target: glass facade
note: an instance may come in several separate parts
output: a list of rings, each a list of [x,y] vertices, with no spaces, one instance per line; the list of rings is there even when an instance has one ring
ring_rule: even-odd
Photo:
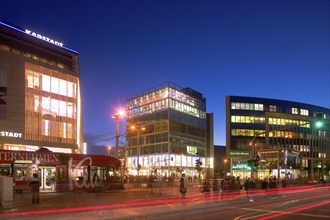
[[[77,90],[78,78],[39,66],[28,63],[27,62],[25,65],[26,86],[25,101],[25,137],[27,140],[46,141],[65,143],[73,144],[77,142],[77,99]]]
[[[126,146],[127,166],[131,174],[137,174],[138,163],[141,165],[141,169],[140,174],[147,175],[155,174],[153,170],[157,169],[156,176],[167,177],[178,175],[178,171],[187,173],[190,176],[196,176],[195,161],[200,158],[203,163],[203,168],[209,168],[213,162],[207,155],[206,112],[206,101],[200,93],[188,88],[183,88],[171,83],[167,83],[155,88],[143,92],[131,97],[127,101],[127,110],[128,114],[126,134],[127,148]],[[133,124],[137,129],[130,129]],[[144,130],[140,129],[142,126]]]
[[[132,99],[127,101],[128,111],[128,117],[136,117],[144,115],[151,114],[154,112],[164,109],[173,109],[177,111],[203,119],[207,118],[206,117],[205,109],[205,102],[202,100],[187,94],[174,88],[170,87],[165,87],[152,92]]]
[[[312,178],[316,179],[322,177],[329,178],[330,166],[330,110],[326,108],[301,103],[279,100],[249,97],[229,96],[226,99],[227,131],[227,154],[231,159],[232,167],[231,171],[233,175],[238,175],[244,173],[245,177],[249,173],[245,166],[248,159],[252,158],[257,154],[261,157],[263,162],[260,165],[258,171],[258,177],[263,178],[268,175],[274,175],[280,178],[288,178],[288,173],[290,173],[290,178]],[[318,127],[316,124],[316,115],[321,113],[323,116],[322,126]],[[239,150],[244,150],[248,155],[239,157],[231,153]],[[317,166],[323,168],[318,170]],[[282,171],[285,167],[285,172]]]

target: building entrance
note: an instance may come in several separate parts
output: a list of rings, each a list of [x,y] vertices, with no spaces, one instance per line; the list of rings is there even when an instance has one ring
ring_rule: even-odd
[[[40,166],[39,166],[41,173],[41,185],[40,190],[44,190],[47,191],[51,190],[55,190],[56,187],[55,183],[56,177],[56,167]]]

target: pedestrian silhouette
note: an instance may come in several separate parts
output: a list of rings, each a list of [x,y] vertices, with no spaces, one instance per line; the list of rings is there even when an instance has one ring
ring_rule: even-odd
[[[31,188],[32,196],[32,202],[33,204],[38,203],[39,203],[40,200],[39,189],[41,185],[41,183],[38,177],[38,174],[36,173],[34,173],[32,178],[30,180],[29,184]]]
[[[183,200],[185,198],[187,190],[187,182],[185,176],[185,174],[182,174],[182,177],[180,179],[180,192],[182,196]]]

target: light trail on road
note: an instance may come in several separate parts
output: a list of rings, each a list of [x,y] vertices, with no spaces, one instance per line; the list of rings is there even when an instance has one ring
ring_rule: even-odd
[[[323,201],[309,206],[303,207],[302,207],[288,211],[283,212],[276,214],[271,215],[266,217],[258,218],[258,220],[266,220],[275,218],[280,217],[286,215],[288,215],[299,212],[306,210],[307,210],[320,206],[322,206],[330,204],[330,201]],[[328,219],[330,217],[328,216],[323,216],[323,217]],[[310,214],[309,216],[311,216]]]
[[[194,204],[194,205],[211,203],[223,201],[229,201],[238,199],[241,197],[246,197],[250,195],[244,194],[230,193],[219,196],[206,196],[203,194],[199,193],[185,199],[178,198],[172,199],[166,199],[125,203],[104,205],[80,207],[67,208],[20,212],[15,212],[1,213],[0,218],[5,217],[13,217],[38,215],[55,214],[87,211],[106,210],[138,207],[151,206],[161,206],[166,205],[170,207],[183,206],[186,204]],[[282,216],[313,208],[314,206],[309,207],[309,206],[304,209],[299,209],[299,208],[285,212],[274,211],[270,210],[264,210],[259,208],[266,207],[270,207],[283,205],[283,207],[296,202],[324,197],[328,197],[330,194],[323,194],[319,195],[316,195],[299,198],[285,199],[284,201],[267,203],[268,204],[256,205],[248,208],[246,207],[230,207],[226,210],[217,210],[216,212],[208,213],[203,217],[215,217],[223,214],[234,213],[238,210],[261,211],[268,213],[263,213],[263,216],[273,214],[271,215],[260,219],[265,219],[276,218],[276,216]],[[330,187],[314,188],[316,187],[304,187],[296,189],[287,189],[272,191],[258,191],[255,195],[259,196],[276,194],[278,196],[287,197],[284,195],[294,194],[295,192],[298,196],[300,192],[310,192],[318,190],[329,190]],[[329,200],[322,203],[314,204],[315,207],[329,204]],[[241,219],[239,216],[237,219]]]
[[[238,211],[236,210],[241,210],[258,211],[267,212],[267,213],[262,215],[254,216],[250,218],[241,218],[245,215],[235,218],[236,220],[241,219],[254,219],[257,217],[267,215],[268,215],[270,211],[272,213],[274,212],[279,213],[277,212],[283,213],[285,212],[280,211],[273,211],[261,209],[259,208],[266,207],[270,207],[278,205],[285,204],[292,202],[306,201],[307,200],[313,199],[326,197],[329,198],[329,195],[327,194],[321,194],[323,195],[318,195],[310,196],[302,198],[288,199],[284,201],[275,202],[259,205],[254,206],[247,208],[236,207],[230,210],[216,212],[210,213],[205,215],[205,218],[209,218],[217,216],[228,213],[234,213]],[[328,188],[330,187],[326,187],[324,188]],[[293,191],[292,189],[290,192]],[[296,193],[299,193],[299,189],[298,192]],[[330,201],[325,201],[328,202]]]

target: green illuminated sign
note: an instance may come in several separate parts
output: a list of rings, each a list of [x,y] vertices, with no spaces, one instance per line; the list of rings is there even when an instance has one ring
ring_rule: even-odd
[[[232,166],[233,171],[234,170],[238,170],[247,169],[247,164],[236,164]]]
[[[230,155],[237,155],[235,156],[239,155],[241,156],[244,155],[249,155],[249,153],[247,152],[230,152]]]

